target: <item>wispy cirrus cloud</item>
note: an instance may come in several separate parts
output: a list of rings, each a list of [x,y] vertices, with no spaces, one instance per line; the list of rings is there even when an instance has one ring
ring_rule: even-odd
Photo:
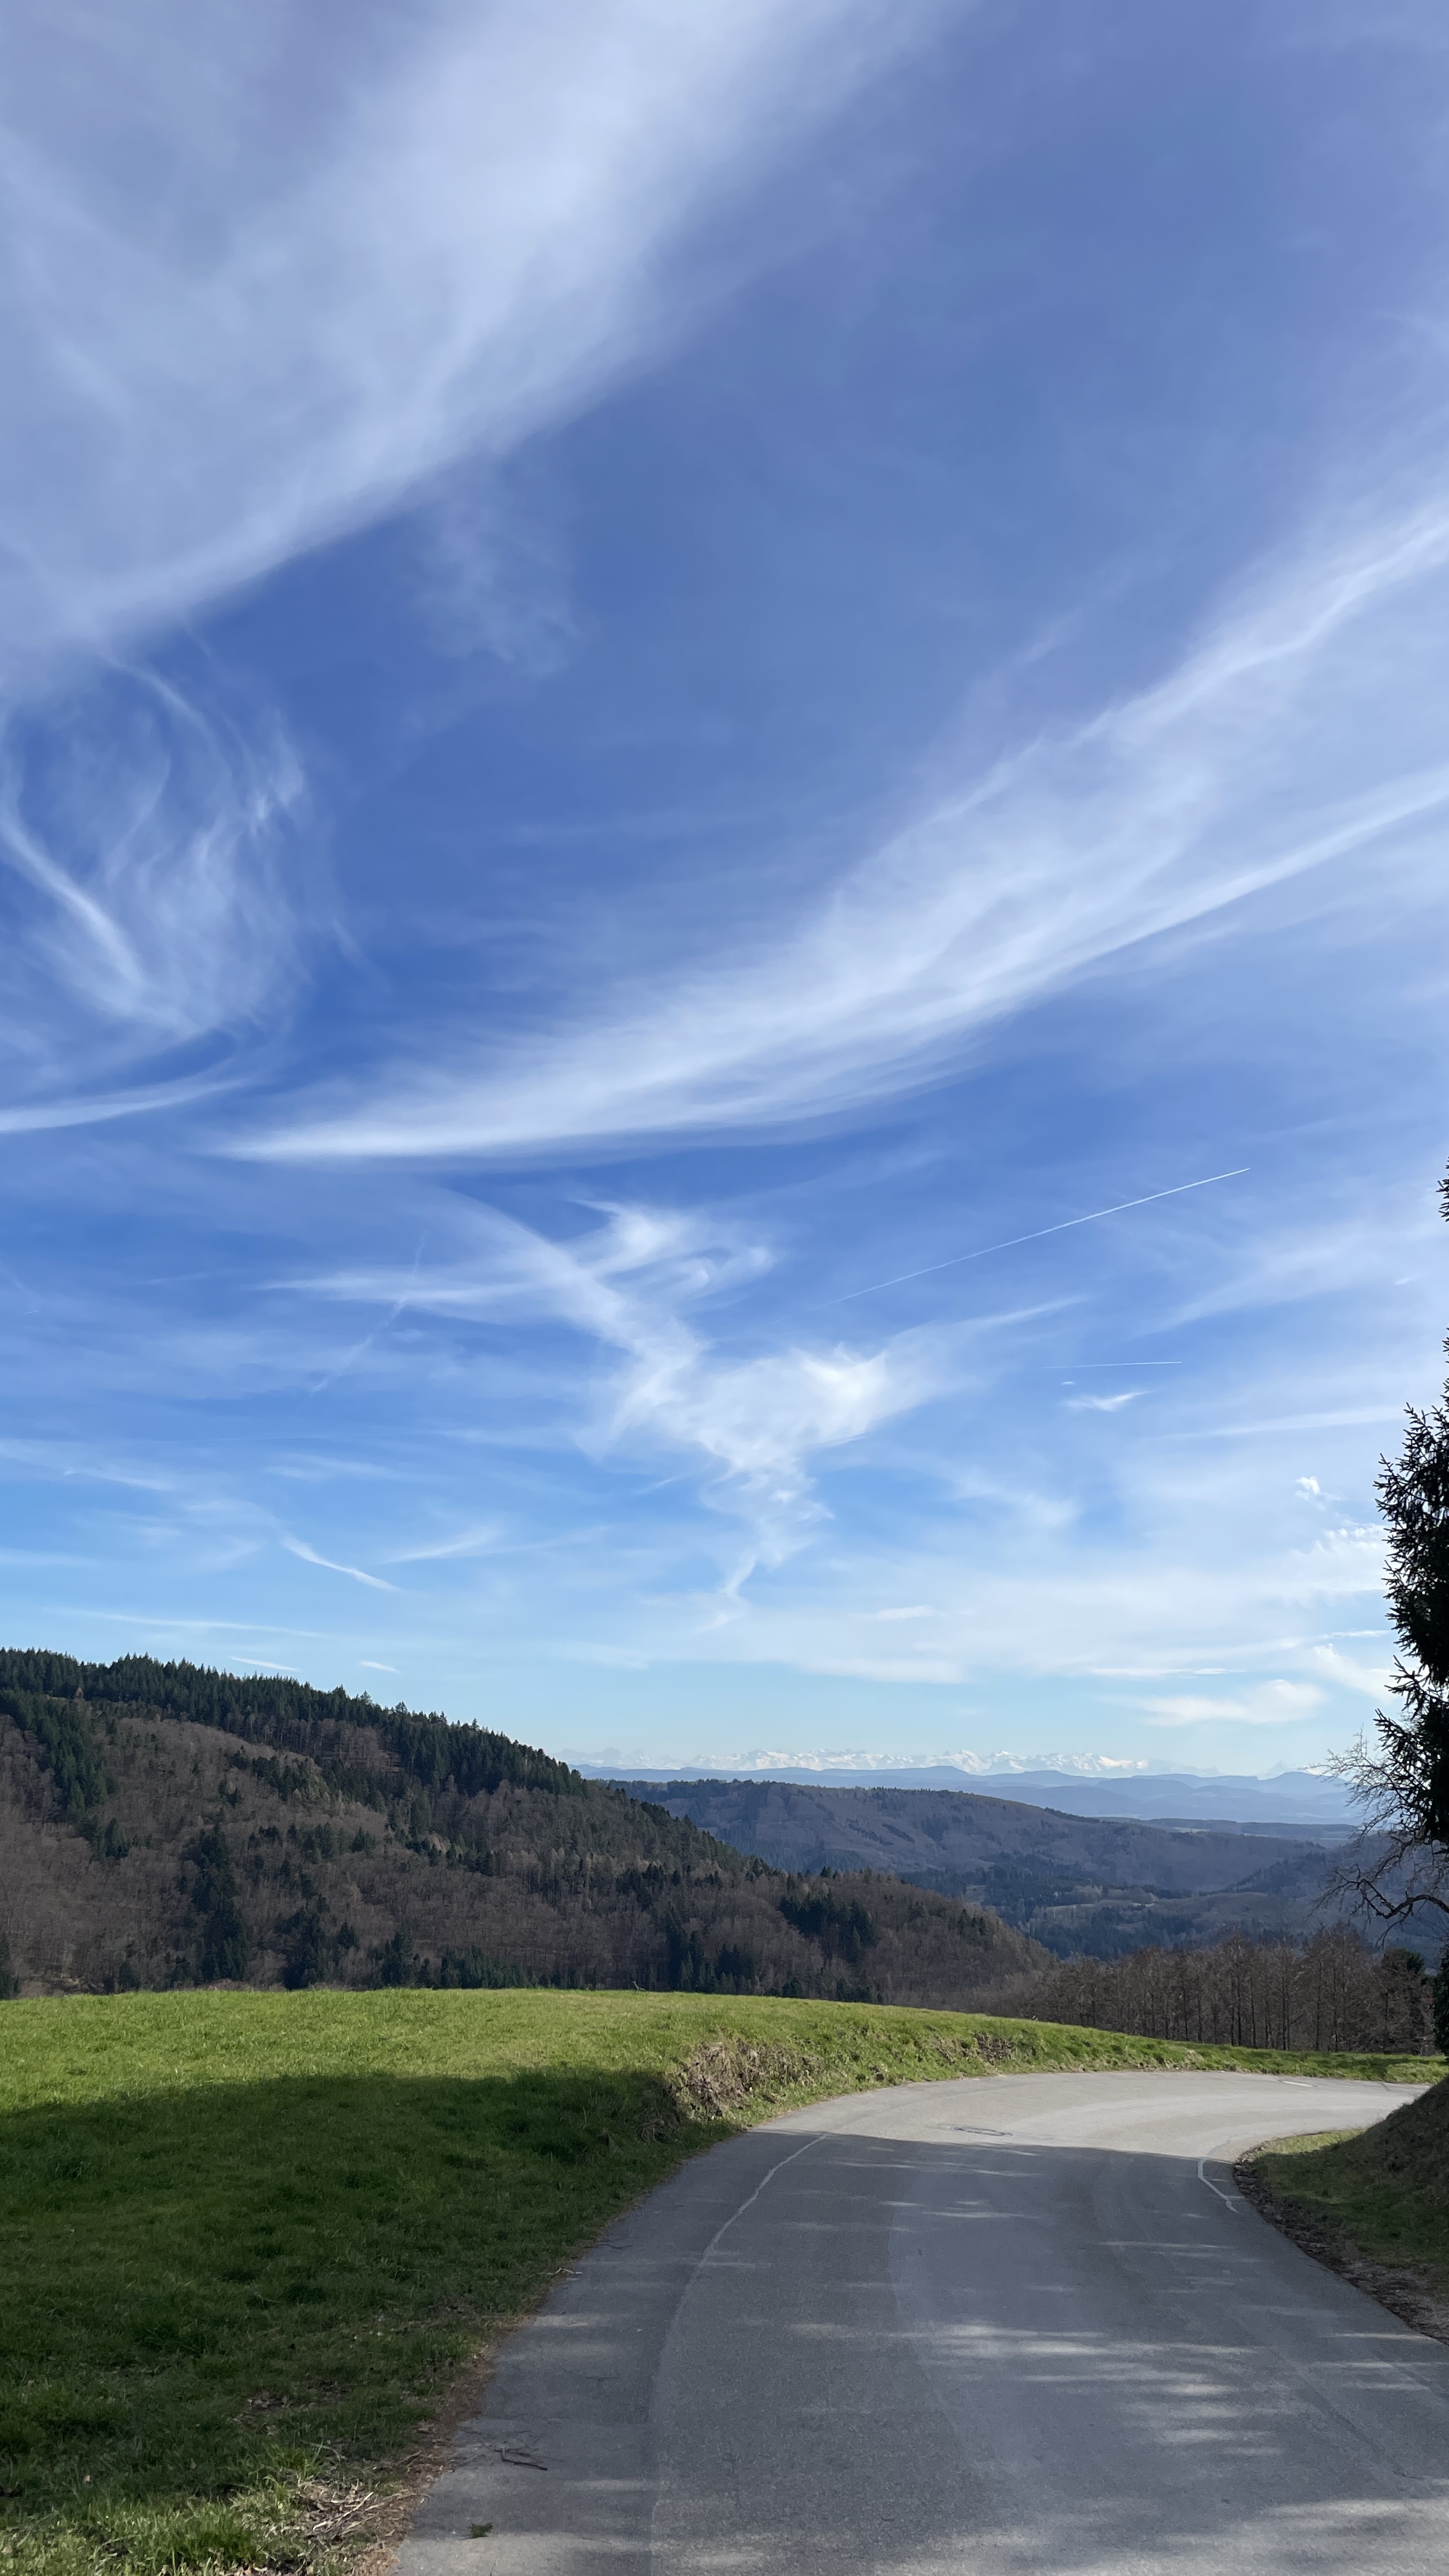
[[[109,1088],[84,1094],[44,1093],[0,1108],[0,1135],[26,1135],[138,1117],[215,1097],[231,1086],[227,1077],[206,1073],[145,1086]]]
[[[45,707],[13,711],[0,739],[0,859],[8,930],[0,963],[0,1055],[17,1090],[0,1121],[8,1132],[140,1113],[218,1088],[216,1069],[140,1084],[126,1075],[206,1040],[275,1021],[295,988],[318,911],[315,869],[299,848],[296,826],[304,796],[300,764],[275,718],[231,710],[213,682],[205,705],[164,675],[114,666]],[[101,1097],[76,1092],[77,1076],[107,1085]]]
[[[975,1034],[1136,943],[1195,922],[1291,877],[1421,830],[1449,809],[1449,768],[1443,764],[1436,655],[1449,600],[1449,508],[1436,503],[1390,523],[1325,534],[1258,576],[1161,683],[1069,732],[1037,739],[983,776],[938,797],[793,920],[777,921],[747,956],[701,967],[686,960],[600,1018],[582,997],[557,1009],[545,1031],[491,1050],[456,1023],[433,1054],[316,1094],[239,1150],[264,1158],[302,1160],[494,1156],[735,1127],[750,1129],[864,1105],[937,1075]]]
[[[397,1564],[457,1560],[485,1556],[495,1551],[504,1536],[499,1524],[490,1522],[471,1526],[444,1539],[421,1543],[391,1552],[387,1561]]]
[[[283,1535],[280,1542],[288,1552],[300,1560],[326,1571],[341,1574],[371,1589],[393,1592],[397,1587],[361,1568],[326,1558],[307,1543],[288,1535]]]
[[[1208,1724],[1223,1724],[1276,1727],[1312,1718],[1324,1703],[1325,1693],[1313,1684],[1279,1678],[1264,1681],[1236,1694],[1223,1696],[1187,1694],[1146,1700],[1142,1705],[1147,1722],[1158,1727],[1196,1727]]]
[[[1437,1357],[1441,1290],[1388,1300],[1424,1246],[1384,1242],[1431,1183],[1443,1018],[1434,938],[1395,924],[1399,894],[1442,895],[1442,651],[1449,555],[1438,465],[1394,483],[1376,461],[1443,362],[1401,331],[1429,272],[1437,169],[1386,91],[1274,89],[1261,46],[1205,20],[1197,140],[1241,173],[1191,314],[1157,248],[1196,237],[1201,159],[1156,187],[1186,57],[1103,21],[1065,69],[1048,40],[1033,64],[952,0],[949,78],[863,82],[930,5],[437,0],[153,0],[123,12],[18,0],[9,34],[0,298],[14,383],[0,450],[0,699],[8,688],[0,1060],[20,1427],[66,1432],[66,1462],[19,1498],[9,1535],[28,1562],[103,1564],[156,1647],[165,1591],[261,1662],[320,1604],[300,1670],[398,1674],[403,1697],[481,1714],[504,1654],[519,1680],[569,1654],[568,1717],[608,1690],[675,1729],[688,1667],[746,1668],[751,1730],[833,1743],[909,1721],[910,1742],[1097,1741],[1102,1712],[1175,1760],[1333,1741],[1375,1686],[1372,1456]],[[819,1143],[647,1167],[634,1139],[704,1140],[867,1109],[974,1064],[957,1097],[895,1121],[900,1157]],[[917,1279],[969,1310],[991,1257],[1040,1323],[966,1366],[968,1324],[901,1337],[860,1297]],[[372,1165],[532,1157],[510,1222]],[[851,145],[775,200],[755,184],[855,84]],[[412,527],[266,590],[267,573],[401,509]],[[625,1144],[628,1204],[580,1208],[580,1174]],[[1335,98],[1367,143],[1353,184],[1320,150]],[[1111,310],[1089,386],[1055,316]],[[24,1139],[220,1096],[203,1120]],[[336,811],[336,888],[320,883],[329,776],[376,787]],[[797,225],[810,253],[723,307]],[[1290,492],[1309,522],[1241,571]],[[1110,969],[1111,1007],[1035,1008]],[[780,1210],[793,1257],[777,1264],[745,1201]],[[626,397],[567,440],[541,439],[629,380]],[[334,929],[350,972],[307,971]],[[1252,1184],[1187,1184],[1252,1159]]]
[[[47,648],[92,646],[175,620],[309,548],[396,507],[464,453],[497,454],[577,405],[657,344],[684,307],[668,266],[690,227],[736,179],[832,110],[931,13],[871,0],[713,0],[681,11],[656,0],[541,0],[528,11],[436,0],[402,12],[378,0],[315,7],[288,0],[204,12],[161,0],[143,12],[80,11],[91,80],[77,80],[77,13],[24,8],[10,31],[3,183],[12,256],[0,293],[12,393],[0,438],[6,573],[0,591],[0,656],[44,666]]]
[[[1292,1633],[1294,1616],[1330,1620],[1346,1608],[1376,1607],[1372,1570],[1344,1562],[1310,1605],[1303,1602],[1296,1564],[1280,1551],[1246,1572],[1241,1560],[1195,1563],[1181,1539],[1161,1545],[1144,1536],[1134,1547],[1130,1566],[1103,1559],[1095,1581],[1068,1550],[1053,1550],[1026,1574],[1010,1551],[985,1541],[979,1567],[927,1552],[884,1563],[862,1551],[824,1572],[812,1556],[748,1605],[719,1649],[723,1659],[861,1679],[915,1679],[991,1693],[1025,1671],[1054,1684],[1092,1682],[1095,1705],[1109,1697],[1114,1722],[1198,1730],[1205,1744],[1217,1724],[1293,1727],[1320,1716],[1346,1690],[1361,1690],[1331,1651],[1331,1632]],[[868,1590],[899,1572],[925,1573],[935,1581],[938,1605],[905,1651],[886,1652]],[[1172,1678],[1177,1689],[1139,1688]],[[1208,1676],[1222,1676],[1215,1687],[1192,1687]],[[679,1652],[683,1627],[669,1644]]]
[[[1314,1649],[1312,1660],[1331,1684],[1366,1696],[1374,1700],[1382,1700],[1388,1691],[1392,1676],[1392,1665],[1386,1660],[1366,1665],[1361,1659],[1345,1654],[1340,1647],[1331,1643],[1324,1643]]]
[[[923,1401],[948,1374],[943,1350],[931,1335],[904,1333],[871,1349],[797,1342],[740,1360],[724,1357],[685,1316],[690,1305],[758,1273],[769,1262],[766,1249],[706,1214],[621,1205],[600,1210],[600,1224],[572,1242],[550,1239],[495,1210],[470,1209],[462,1221],[473,1240],[463,1259],[408,1274],[407,1301],[414,1313],[494,1320],[548,1315],[615,1355],[589,1418],[574,1425],[580,1444],[600,1454],[642,1444],[683,1450],[704,1467],[707,1496],[747,1521],[753,1534],[747,1564],[781,1562],[821,1513],[811,1491],[810,1463],[823,1452],[846,1446]],[[397,1273],[352,1269],[296,1283],[325,1296],[389,1306],[401,1292]],[[420,1556],[473,1553],[476,1532],[462,1540],[408,1552]]]
[[[9,32],[0,186],[10,256],[0,266],[0,314],[13,396],[0,423],[0,698],[32,711],[11,718],[0,776],[0,844],[14,925],[0,997],[0,1059],[11,1056],[10,1131],[142,1114],[198,1096],[194,1067],[183,1088],[135,1080],[139,1061],[285,1014],[313,912],[288,824],[300,801],[301,768],[274,718],[118,665],[114,658],[317,545],[436,492],[449,467],[495,462],[690,325],[704,290],[675,272],[691,233],[731,189],[832,111],[933,13],[933,0],[807,0],[787,13],[753,0],[674,11],[655,0],[545,0],[525,12],[454,0],[312,8],[287,0],[196,11],[163,0],[139,13],[21,7]],[[433,623],[463,648],[481,641],[533,672],[556,659],[566,620],[536,597],[538,569],[474,476],[471,500],[439,499]]]

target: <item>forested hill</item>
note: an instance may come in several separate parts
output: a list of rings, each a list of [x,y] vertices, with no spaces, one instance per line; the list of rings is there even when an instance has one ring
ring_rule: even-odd
[[[0,1689],[113,1707],[139,1707],[289,1750],[310,1751],[315,1729],[329,1729],[336,1752],[332,1770],[346,1771],[347,1730],[364,1729],[384,1745],[395,1767],[424,1789],[447,1784],[469,1795],[507,1783],[586,1796],[587,1786],[578,1771],[498,1733],[440,1716],[378,1706],[368,1694],[353,1698],[340,1687],[327,1693],[285,1676],[239,1676],[182,1662],[162,1663],[148,1657],[129,1657],[101,1666],[54,1653],[0,1649]]]
[[[1061,1956],[1120,1955],[1152,1942],[1203,1946],[1236,1931],[1306,1938],[1324,1921],[1329,1854],[1308,1840],[1244,1834],[1222,1825],[1176,1829],[1129,1819],[1092,1819],[975,1791],[837,1786],[767,1779],[617,1782],[779,1870],[874,1869],[987,1907]]]
[[[54,1653],[0,1650],[0,1988],[30,1992],[218,1982],[357,1985],[559,1983],[775,1993],[981,2008],[1007,2004],[1045,1962],[1045,1953],[985,1908],[867,1873],[785,1873],[500,1733],[276,1677],[239,1675],[136,1656],[97,1666]]]
[[[1250,1837],[1225,1826],[1174,1828],[1133,1820],[1092,1819],[975,1791],[835,1787],[779,1781],[726,1779],[616,1783],[781,1868],[870,1867],[936,1884],[948,1893],[963,1893],[989,1870],[1032,1865],[1115,1886],[1149,1885],[1169,1895],[1230,1886],[1290,1859],[1309,1858],[1322,1881],[1325,1853],[1303,1837]]]

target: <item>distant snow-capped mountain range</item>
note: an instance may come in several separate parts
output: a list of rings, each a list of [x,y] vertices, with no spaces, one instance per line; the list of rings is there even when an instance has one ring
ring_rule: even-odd
[[[789,1752],[761,1749],[733,1758],[727,1768],[762,1772],[787,1769],[822,1773],[950,1769],[981,1776],[1045,1771],[1083,1777],[1122,1777],[1152,1771],[1169,1772],[1178,1767],[1167,1762],[1105,1754],[1074,1754],[950,1751],[916,1756],[862,1752]]]
[[[1346,1784],[1323,1765],[1278,1769],[1264,1776],[1190,1771],[1148,1758],[1076,1755],[1040,1756],[964,1752],[921,1757],[811,1752],[793,1755],[767,1750],[725,1760],[681,1762],[667,1769],[582,1759],[578,1766],[587,1777],[626,1783],[638,1794],[650,1783],[678,1787],[693,1781],[730,1780],[817,1786],[823,1790],[908,1789],[966,1791],[1088,1817],[1118,1817],[1173,1823],[1233,1822],[1251,1831],[1293,1825],[1338,1839],[1357,1829],[1357,1812]]]
[[[956,1772],[981,1777],[1047,1774],[1088,1779],[1126,1779],[1149,1775],[1210,1779],[1224,1776],[1215,1769],[1204,1770],[1158,1758],[1120,1757],[1104,1753],[1022,1753],[958,1750],[916,1755],[859,1751],[786,1751],[762,1748],[729,1756],[691,1757],[674,1768],[679,1775],[693,1774],[764,1776],[774,1772],[811,1775]],[[1263,1777],[1275,1778],[1291,1768],[1295,1775],[1325,1776],[1321,1765],[1281,1765]],[[585,1762],[586,1771],[600,1766]]]

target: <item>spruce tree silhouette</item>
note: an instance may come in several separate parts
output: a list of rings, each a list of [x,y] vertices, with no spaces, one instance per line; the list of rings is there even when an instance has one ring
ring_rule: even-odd
[[[1376,1746],[1363,1739],[1334,1764],[1364,1804],[1366,1834],[1380,1838],[1371,1849],[1367,1844],[1339,1874],[1383,1921],[1400,1919],[1426,1905],[1449,1918],[1449,1390],[1442,1401],[1425,1411],[1410,1406],[1399,1457],[1382,1461],[1375,1489],[1387,1535],[1386,1599],[1399,1650],[1388,1690],[1397,1710],[1375,1712]],[[1440,1184],[1441,1208],[1449,1221],[1449,1179]]]

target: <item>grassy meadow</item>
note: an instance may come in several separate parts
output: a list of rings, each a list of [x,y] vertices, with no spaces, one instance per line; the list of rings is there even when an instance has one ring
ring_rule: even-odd
[[[1291,2218],[1321,2234],[1339,2258],[1359,2255],[1384,2268],[1416,2276],[1429,2296],[1449,2311],[1449,2084],[1441,2084],[1366,2133],[1326,2133],[1317,2137],[1274,2142],[1251,2159],[1253,2173]]]
[[[0,2011],[0,2557],[28,2576],[157,2576],[245,2566],[316,2569],[363,2543],[470,2363],[600,2229],[700,2146],[793,2104],[882,2084],[1011,2069],[1205,2065],[1424,2078],[1427,2060],[1292,2057],[901,2008],[661,1994],[521,1990],[309,1992],[140,1994],[9,2002]]]

